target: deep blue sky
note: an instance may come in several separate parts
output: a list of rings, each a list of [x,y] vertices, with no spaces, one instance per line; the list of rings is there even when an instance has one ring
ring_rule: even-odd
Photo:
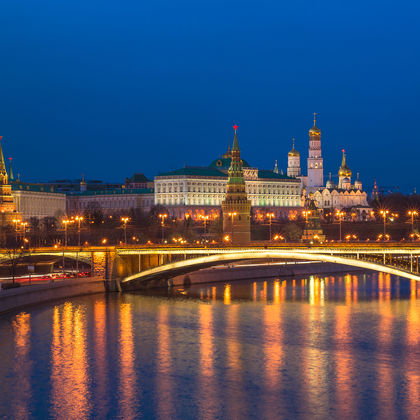
[[[325,172],[337,172],[343,147],[348,153],[348,163],[354,173],[360,171],[362,180],[369,189],[375,177],[380,185],[398,185],[407,192],[418,186],[420,113],[420,7],[418,1],[264,1],[82,0],[1,0],[0,7],[0,132],[6,157],[13,156],[15,169],[27,181],[81,177],[119,181],[135,172],[143,172],[151,177],[158,172],[189,165],[206,165],[225,151],[233,136],[232,124],[239,123],[238,135],[243,157],[256,167],[271,168],[276,158],[285,170],[292,135],[296,137],[296,147],[301,151],[302,167],[306,166],[308,131],[312,124],[312,112],[318,112],[322,136]]]

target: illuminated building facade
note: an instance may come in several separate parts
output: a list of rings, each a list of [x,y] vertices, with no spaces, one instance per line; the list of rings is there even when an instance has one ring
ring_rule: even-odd
[[[105,215],[110,215],[122,213],[126,214],[132,209],[141,209],[145,214],[149,212],[154,204],[154,194],[152,189],[139,189],[115,188],[114,189],[93,191],[89,190],[77,192],[72,192],[67,194],[67,213],[70,215],[81,214],[86,211],[93,210],[100,210]]]
[[[207,167],[185,167],[170,172],[162,173],[154,178],[155,196],[155,204],[165,206],[171,217],[182,218],[187,214],[194,218],[205,213],[216,215],[220,214],[220,208],[227,192],[228,174],[232,159],[232,151],[229,147],[228,150],[222,157],[215,160]],[[288,218],[291,212],[295,214],[301,206],[301,183],[299,179],[280,174],[275,170],[263,170],[252,167],[242,158],[242,171],[248,199],[251,203],[254,215],[265,214],[269,208],[279,218]]]

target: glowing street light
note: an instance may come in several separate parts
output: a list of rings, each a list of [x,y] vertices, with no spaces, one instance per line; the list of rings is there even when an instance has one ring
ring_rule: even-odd
[[[311,210],[304,210],[302,213],[305,218],[305,222],[307,225],[308,221],[308,217],[311,213]]]
[[[272,235],[272,218],[276,216],[275,215],[273,212],[270,212],[265,215],[269,218],[269,240],[271,243]]]
[[[121,217],[121,222],[123,223],[124,233],[124,244],[127,245],[127,235],[126,231],[127,223],[130,219],[129,217]]]
[[[210,217],[207,215],[199,215],[199,218],[203,220],[204,226],[204,236],[208,235],[207,234],[207,223]]]
[[[336,214],[337,217],[339,217],[339,240],[341,243],[342,239],[342,217],[346,214],[342,211],[337,211]]]
[[[411,217],[412,233],[413,235],[414,233],[414,217],[418,215],[418,212],[415,210],[410,210],[409,212],[408,210],[408,215],[412,216]]]
[[[237,214],[237,212],[229,212],[228,215],[229,216],[231,217],[231,242],[233,245],[233,241],[234,225],[234,216],[238,215]]]
[[[64,246],[67,247],[68,239],[67,228],[68,230],[68,224],[71,223],[71,220],[67,219],[63,219],[62,222],[64,226],[65,233],[65,237]]]
[[[383,236],[385,241],[386,235],[386,220],[388,213],[389,215],[389,210],[380,210],[379,214],[383,217],[384,225]]]
[[[15,225],[16,242],[16,246],[17,245],[18,239],[18,223],[19,225],[22,221],[19,219],[13,219],[12,221]]]
[[[81,243],[80,233],[81,231],[81,223],[84,219],[83,216],[76,216],[75,219],[78,223],[78,247],[80,247]]]
[[[163,214],[159,214],[158,216],[161,220],[162,237],[162,245],[164,242],[164,227],[165,219],[169,216],[165,213]]]

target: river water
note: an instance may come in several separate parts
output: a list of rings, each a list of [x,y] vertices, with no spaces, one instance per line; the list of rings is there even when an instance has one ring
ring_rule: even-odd
[[[0,316],[0,418],[121,419],[201,419],[253,419],[420,418],[420,284],[382,274],[345,274],[329,276],[310,276],[293,279],[274,279],[195,286],[159,295],[129,294],[93,295],[31,308],[21,312]]]

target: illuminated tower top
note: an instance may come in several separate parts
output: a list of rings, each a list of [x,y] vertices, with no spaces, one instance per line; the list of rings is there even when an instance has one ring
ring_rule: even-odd
[[[314,122],[313,126],[309,131],[309,150],[307,164],[308,173],[307,182],[307,187],[310,192],[323,187],[323,160],[321,150],[321,131],[316,125],[316,113],[314,113]]]
[[[0,136],[0,183],[3,184],[7,184],[8,182],[8,177],[6,169],[5,161],[4,160],[3,151],[1,145],[2,136]]]
[[[12,181],[14,180],[14,177],[12,167],[12,157],[9,157],[9,180]]]

